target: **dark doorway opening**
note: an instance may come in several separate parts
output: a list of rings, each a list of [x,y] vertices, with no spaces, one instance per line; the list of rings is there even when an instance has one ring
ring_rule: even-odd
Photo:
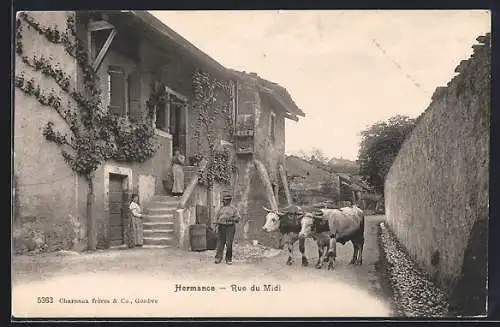
[[[110,246],[118,246],[125,243],[125,229],[128,218],[128,209],[127,205],[128,201],[128,189],[127,176],[123,175],[109,173],[109,234],[108,232]]]

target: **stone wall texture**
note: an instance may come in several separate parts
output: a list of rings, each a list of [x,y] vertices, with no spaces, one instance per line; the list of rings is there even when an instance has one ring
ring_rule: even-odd
[[[14,98],[14,157],[13,168],[17,181],[17,200],[14,219],[16,228],[13,232],[15,251],[22,252],[39,248],[34,243],[45,243],[50,248],[70,247],[74,232],[70,217],[78,215],[78,201],[77,178],[63,159],[58,146],[46,141],[42,133],[47,121],[52,121],[61,132],[70,132],[62,119],[52,108],[42,105],[32,96],[28,96],[16,87]],[[67,74],[75,78],[71,80],[71,86],[76,88],[77,82],[76,75],[77,65],[75,60],[67,55],[62,45],[54,45],[41,35],[22,21],[22,42],[25,55],[30,59],[34,57],[52,57]],[[54,89],[65,103],[71,99],[58,87],[54,80],[50,79],[23,63],[20,56],[15,55],[15,75],[24,75],[25,80],[33,78],[44,92]],[[43,26],[50,26],[63,33],[66,28],[66,19],[73,13],[65,11],[58,12],[30,12],[29,15]],[[34,237],[30,241],[29,236],[39,233],[41,237]],[[58,235],[62,230],[66,231],[64,238]]]
[[[489,36],[478,38],[479,44],[473,46],[474,52],[470,59],[462,61],[455,71],[459,73],[444,87],[438,88],[429,107],[418,120],[417,126],[403,145],[388,174],[385,185],[385,201],[387,222],[409,253],[440,286],[449,291],[451,302],[462,314],[480,314],[485,312],[486,291],[487,234],[489,201],[489,143],[490,121],[490,47]]]

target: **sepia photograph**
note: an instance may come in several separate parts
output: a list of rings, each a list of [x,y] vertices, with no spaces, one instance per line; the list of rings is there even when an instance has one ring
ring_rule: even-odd
[[[440,318],[487,317],[488,308],[488,248],[491,82],[491,12],[487,10],[85,10],[76,11],[18,11],[13,26],[12,99],[13,137],[12,145],[11,289],[12,319],[201,318]]]

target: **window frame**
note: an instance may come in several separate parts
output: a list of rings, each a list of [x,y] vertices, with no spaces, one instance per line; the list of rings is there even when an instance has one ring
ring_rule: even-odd
[[[112,99],[112,74],[121,74],[123,81],[123,89],[122,91],[123,95],[121,112],[120,116],[124,116],[128,117],[129,112],[128,107],[128,74],[123,66],[113,65],[108,65],[106,73],[107,75],[107,107],[108,111],[111,111],[111,107],[113,107],[111,103]]]
[[[183,110],[187,110],[189,103],[188,98],[164,85],[163,87],[168,96],[168,100],[164,109],[165,111],[165,130],[157,127],[157,116],[156,112],[157,108],[155,110],[153,124],[155,130],[158,135],[172,139],[173,137],[170,130],[171,110],[171,103],[174,99],[172,98],[177,98],[177,102],[183,102],[185,107]],[[187,111],[186,114],[186,121],[187,119]]]

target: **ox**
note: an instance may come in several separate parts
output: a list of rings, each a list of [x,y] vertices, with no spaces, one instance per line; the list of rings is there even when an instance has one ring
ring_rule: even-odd
[[[284,212],[281,211],[275,212],[264,207],[263,209],[267,212],[265,223],[262,229],[266,232],[272,232],[279,231],[282,237],[284,245],[288,248],[289,256],[286,264],[290,266],[293,262],[293,257],[292,255],[294,243],[299,239],[299,250],[302,256],[302,266],[308,266],[308,260],[305,254],[305,238],[299,238],[299,233],[301,230],[301,220],[303,213],[300,207],[292,205],[284,209]]]
[[[336,256],[336,243],[338,242],[344,245],[348,240],[352,242],[354,250],[352,259],[350,263],[360,265],[362,264],[362,257],[364,241],[364,212],[359,208],[354,206],[337,209],[321,209],[321,213],[305,213],[301,220],[301,229],[299,233],[299,239],[304,239],[308,237],[314,238],[317,241],[319,257],[316,265],[317,269],[322,267],[321,257],[323,256],[326,247],[327,253],[322,262],[328,262],[328,269],[333,269]],[[325,241],[325,237],[329,237],[329,241]]]

